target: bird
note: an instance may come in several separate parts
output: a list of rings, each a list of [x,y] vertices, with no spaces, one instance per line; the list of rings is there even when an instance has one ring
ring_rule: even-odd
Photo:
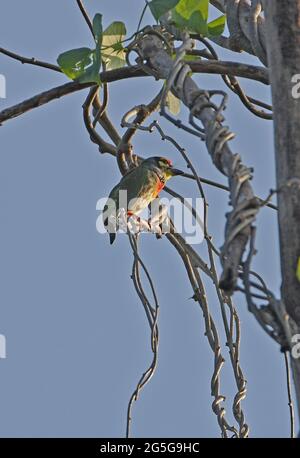
[[[173,167],[172,161],[164,157],[154,156],[144,160],[137,166],[133,168],[121,178],[120,182],[113,188],[103,209],[103,221],[105,229],[108,231],[111,245],[116,237],[116,222],[112,222],[111,215],[116,216],[118,211],[124,207],[128,217],[139,214],[143,210],[156,198],[164,187],[166,183],[171,177],[184,174],[184,172]],[[126,202],[122,202],[122,193],[119,191],[126,191]]]

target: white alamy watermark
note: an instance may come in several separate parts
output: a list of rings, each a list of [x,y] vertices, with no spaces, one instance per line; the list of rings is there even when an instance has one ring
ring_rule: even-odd
[[[198,244],[202,242],[204,238],[204,202],[202,198],[184,198],[182,201],[176,198],[169,198],[165,197],[153,200],[150,204],[148,209],[147,201],[143,198],[137,198],[131,199],[128,203],[126,190],[120,190],[118,197],[118,206],[115,200],[104,197],[99,199],[96,205],[96,209],[100,212],[96,222],[96,228],[99,234],[116,233],[125,233],[129,231],[134,234],[140,232],[161,234],[170,232],[170,217],[174,225],[175,231],[185,237],[188,244]]]
[[[0,335],[0,359],[5,359],[6,357],[6,339],[5,335],[1,334]]]
[[[5,99],[6,97],[6,79],[4,75],[2,74],[0,74],[0,98],[1,98]]]
[[[300,97],[300,74],[296,74],[292,76],[291,81],[294,84],[292,88],[292,97],[295,99],[299,99]]]
[[[300,358],[300,334],[296,334],[291,338],[291,342],[293,343],[291,350],[291,353],[293,358],[296,359]]]

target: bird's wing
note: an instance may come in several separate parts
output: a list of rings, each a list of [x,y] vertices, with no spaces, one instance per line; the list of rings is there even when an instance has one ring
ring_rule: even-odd
[[[127,195],[128,209],[135,213],[141,210],[146,207],[153,198],[154,193],[157,186],[158,178],[156,174],[152,171],[145,167],[140,166],[134,169],[130,175],[125,175],[120,183],[120,188],[127,191]],[[139,202],[134,203],[135,199],[139,199]]]
[[[155,192],[159,181],[157,175],[151,170],[142,166],[140,166],[133,169],[125,175],[124,175],[120,181],[112,190],[109,197],[116,205],[117,210],[121,207],[128,206],[128,210],[136,213],[147,207],[147,206],[155,196]],[[122,201],[122,196],[119,192],[121,191],[126,191],[126,195],[123,196],[126,202]],[[108,206],[106,205],[103,209],[107,211]]]
[[[107,226],[108,220],[111,214],[115,216],[115,211],[119,210],[120,204],[120,191],[125,190],[129,196],[128,201],[136,195],[137,189],[137,182],[140,180],[137,180],[137,171],[136,173],[137,168],[134,168],[122,177],[120,181],[111,191],[108,197],[108,199],[103,209],[103,218],[105,226]]]

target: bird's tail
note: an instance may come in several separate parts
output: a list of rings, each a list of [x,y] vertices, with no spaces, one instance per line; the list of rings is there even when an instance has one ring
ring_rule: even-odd
[[[110,244],[114,244],[113,243],[116,237],[116,234],[114,233],[109,233]]]
[[[104,221],[104,225],[109,234],[110,243],[111,245],[114,241],[116,237],[116,233],[115,232],[116,228],[115,225],[111,225],[110,226],[109,221],[107,216]]]

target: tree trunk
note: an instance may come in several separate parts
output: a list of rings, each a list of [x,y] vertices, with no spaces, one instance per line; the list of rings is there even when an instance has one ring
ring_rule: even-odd
[[[278,210],[282,280],[281,293],[287,312],[294,320],[300,330],[300,283],[296,276],[297,263],[300,256],[300,98],[295,97],[295,84],[292,80],[295,74],[300,76],[300,0],[263,0],[266,22],[266,33],[268,62],[272,91],[274,122],[275,150],[278,198]],[[300,359],[294,359],[292,363],[300,418]]]

